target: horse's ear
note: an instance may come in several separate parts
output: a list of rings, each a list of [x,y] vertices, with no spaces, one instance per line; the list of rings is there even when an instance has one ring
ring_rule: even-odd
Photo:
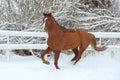
[[[46,13],[43,13],[44,16],[46,16]]]
[[[47,14],[50,16],[53,14],[51,13]]]

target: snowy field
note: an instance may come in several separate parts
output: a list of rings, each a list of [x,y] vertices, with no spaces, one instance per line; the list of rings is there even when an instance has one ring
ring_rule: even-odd
[[[108,52],[101,52],[103,53],[96,52],[96,54],[92,56],[83,57],[78,63],[79,64],[73,65],[70,61],[73,56],[74,55],[63,55],[63,52],[62,55],[60,57],[59,61],[59,65],[61,69],[62,70],[56,70],[55,68],[52,60],[49,62],[51,63],[50,65],[46,65],[41,62],[41,60],[32,56],[22,56],[12,55],[9,60],[4,56],[1,55],[0,58],[0,80],[120,80],[120,53],[117,53],[111,54]]]

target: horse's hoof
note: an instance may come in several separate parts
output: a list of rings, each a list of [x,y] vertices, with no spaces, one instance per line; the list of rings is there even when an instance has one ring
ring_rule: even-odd
[[[58,68],[57,66],[56,69],[60,70],[59,66]]]
[[[76,65],[77,61],[76,63],[75,61],[73,65]]]
[[[76,59],[72,59],[71,62],[74,62],[75,60]]]
[[[42,63],[46,64],[50,64],[50,62],[49,61],[45,61]]]

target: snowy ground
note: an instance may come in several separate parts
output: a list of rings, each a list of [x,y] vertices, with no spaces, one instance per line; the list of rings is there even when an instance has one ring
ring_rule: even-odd
[[[15,55],[11,56],[9,60],[5,57],[4,56],[0,56],[0,80],[120,80],[120,54],[116,53],[113,55],[109,54],[109,51],[108,53],[100,54],[96,52],[96,54],[92,56],[83,57],[75,66],[70,61],[73,56],[74,55],[64,55],[60,56],[59,65],[61,69],[62,70],[56,70],[53,64],[53,61],[50,61],[51,64],[50,65],[46,65],[41,62],[41,60],[32,56],[26,56],[24,57]]]

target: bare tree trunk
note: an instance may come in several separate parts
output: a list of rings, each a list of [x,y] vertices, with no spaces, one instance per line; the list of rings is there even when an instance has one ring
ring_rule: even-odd
[[[21,48],[19,51],[18,49],[18,54],[22,56],[24,55],[24,52]]]

